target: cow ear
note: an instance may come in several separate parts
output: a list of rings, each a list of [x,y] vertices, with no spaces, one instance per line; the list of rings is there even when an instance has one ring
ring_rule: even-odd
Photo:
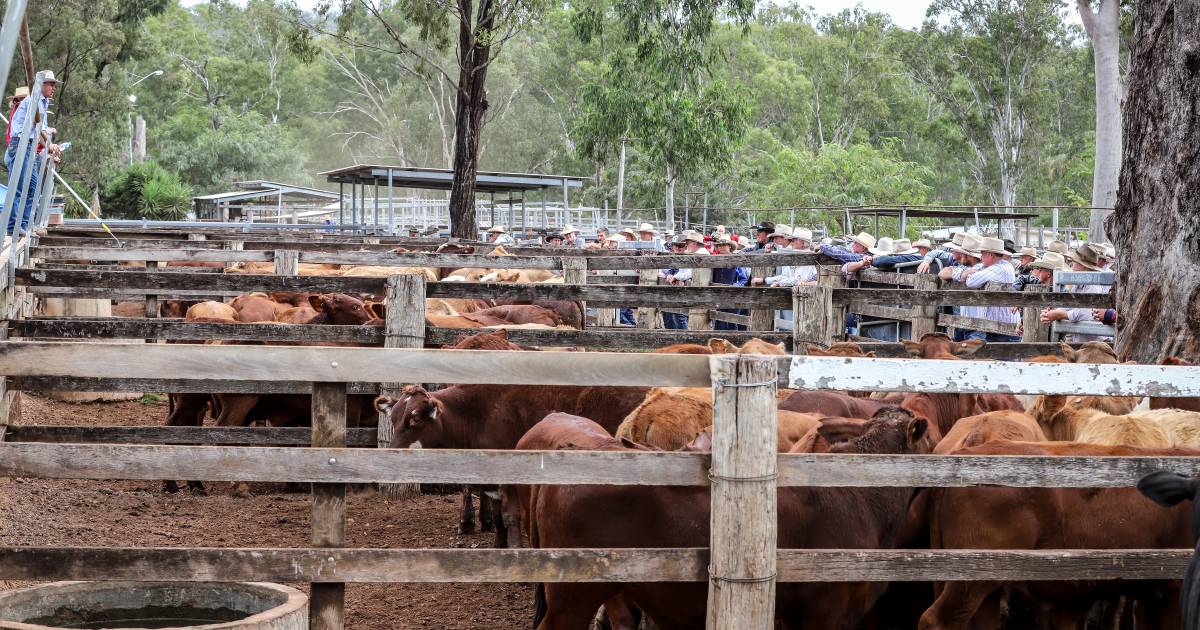
[[[969,357],[973,355],[986,344],[986,341],[979,339],[973,339],[956,343],[953,350],[953,354],[960,357]]]
[[[1060,342],[1060,349],[1063,356],[1065,358],[1070,362],[1075,362],[1076,358],[1076,354],[1073,348],[1069,344],[1065,342]]]
[[[310,295],[308,298],[309,305],[317,312],[326,312],[326,302],[323,295]]]
[[[711,338],[708,342],[708,347],[713,354],[723,354],[736,353],[737,349],[733,344],[724,339],[716,338]]]
[[[875,351],[871,351],[866,353],[862,356],[870,358],[874,358],[877,356],[876,355]]]
[[[618,438],[622,447],[632,449],[636,449],[640,450],[639,445],[635,442],[625,437]]]
[[[425,415],[427,416],[429,420],[436,420],[441,410],[441,401],[431,398],[429,407]]]
[[[397,400],[385,395],[379,395],[374,401],[374,405],[377,411],[378,412],[386,415],[390,415],[391,411]]]
[[[386,305],[382,302],[375,302],[365,302],[364,305],[367,311],[373,318],[380,319],[386,319]]]
[[[820,347],[810,343],[804,343],[804,347],[807,355],[812,356],[829,356],[829,352]]]
[[[503,328],[496,330],[492,335],[499,339],[508,340],[508,330]]]
[[[922,353],[922,347],[919,342],[910,340],[901,340],[907,352],[914,357],[920,357]]]
[[[909,444],[916,444],[924,437],[928,430],[928,421],[922,417],[916,417],[909,421],[908,428],[908,440]]]

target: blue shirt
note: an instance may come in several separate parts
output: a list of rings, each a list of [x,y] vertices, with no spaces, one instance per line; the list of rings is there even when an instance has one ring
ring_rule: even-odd
[[[829,245],[821,245],[819,252],[844,263],[861,261],[864,257],[864,254],[855,253],[844,247]]]
[[[29,105],[33,98],[25,98],[17,107],[13,114],[11,121],[11,128],[13,132],[13,136],[9,142],[19,141],[19,134],[23,130],[26,118],[29,112]],[[39,104],[39,109],[42,113],[42,125],[45,121],[45,113],[48,107],[48,98],[41,96],[37,99]]]
[[[904,254],[902,255],[891,255],[875,257],[872,261],[872,266],[877,268],[892,267],[897,264],[918,261],[924,258],[918,254]]]

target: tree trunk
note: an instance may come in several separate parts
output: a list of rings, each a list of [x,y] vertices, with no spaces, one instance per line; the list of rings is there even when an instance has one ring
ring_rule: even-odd
[[[1117,307],[1119,314],[1118,352],[1122,359],[1154,364],[1167,356],[1200,357],[1200,220],[1200,168],[1200,127],[1194,118],[1200,107],[1200,4],[1189,2],[1139,2],[1135,4],[1135,32],[1128,79],[1128,93],[1138,95],[1127,103],[1124,115],[1124,137],[1129,138],[1124,151],[1116,209],[1107,226],[1118,253]]]
[[[1120,124],[1121,91],[1119,65],[1119,4],[1117,0],[1101,0],[1098,11],[1093,13],[1088,0],[1077,0],[1078,10],[1093,47],[1096,99],[1096,142],[1091,214],[1089,224],[1089,241],[1102,242],[1106,240],[1105,220],[1110,213],[1106,208],[1113,208],[1117,199],[1122,139]]]
[[[483,116],[488,106],[485,85],[490,53],[489,34],[494,24],[494,0],[481,0],[475,22],[471,22],[473,0],[459,0],[462,17],[459,27],[459,76],[456,106],[453,169],[453,181],[450,194],[449,206],[451,237],[474,239],[478,237],[475,196]]]
[[[674,231],[675,227],[674,220],[674,198],[676,179],[677,176],[673,165],[668,162],[666,172],[666,188],[665,211],[665,226],[668,231]]]

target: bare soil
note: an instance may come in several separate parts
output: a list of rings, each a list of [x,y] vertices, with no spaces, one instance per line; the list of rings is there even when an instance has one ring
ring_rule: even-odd
[[[230,483],[209,483],[207,497],[189,493],[163,494],[159,482],[118,482],[0,478],[0,546],[122,546],[307,547],[311,536],[309,493],[285,491],[283,484],[252,484],[250,498],[234,498]],[[533,614],[533,587],[520,584],[351,584],[347,586],[347,627],[357,629],[434,628],[458,629],[530,627]],[[424,495],[413,500],[387,501],[370,491],[348,496],[347,546],[383,548],[492,547],[492,534],[458,535],[458,495]],[[77,405],[24,394],[21,423],[43,425],[155,425],[163,423],[167,412],[166,402],[151,400]],[[0,582],[0,589],[21,587],[28,583]]]

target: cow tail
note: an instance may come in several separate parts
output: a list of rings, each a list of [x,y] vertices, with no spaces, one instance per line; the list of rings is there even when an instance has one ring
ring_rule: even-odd
[[[542,621],[546,616],[548,608],[546,602],[545,591],[545,587],[544,583],[540,582],[535,585],[534,605],[535,607],[534,613],[533,630],[537,630]]]

